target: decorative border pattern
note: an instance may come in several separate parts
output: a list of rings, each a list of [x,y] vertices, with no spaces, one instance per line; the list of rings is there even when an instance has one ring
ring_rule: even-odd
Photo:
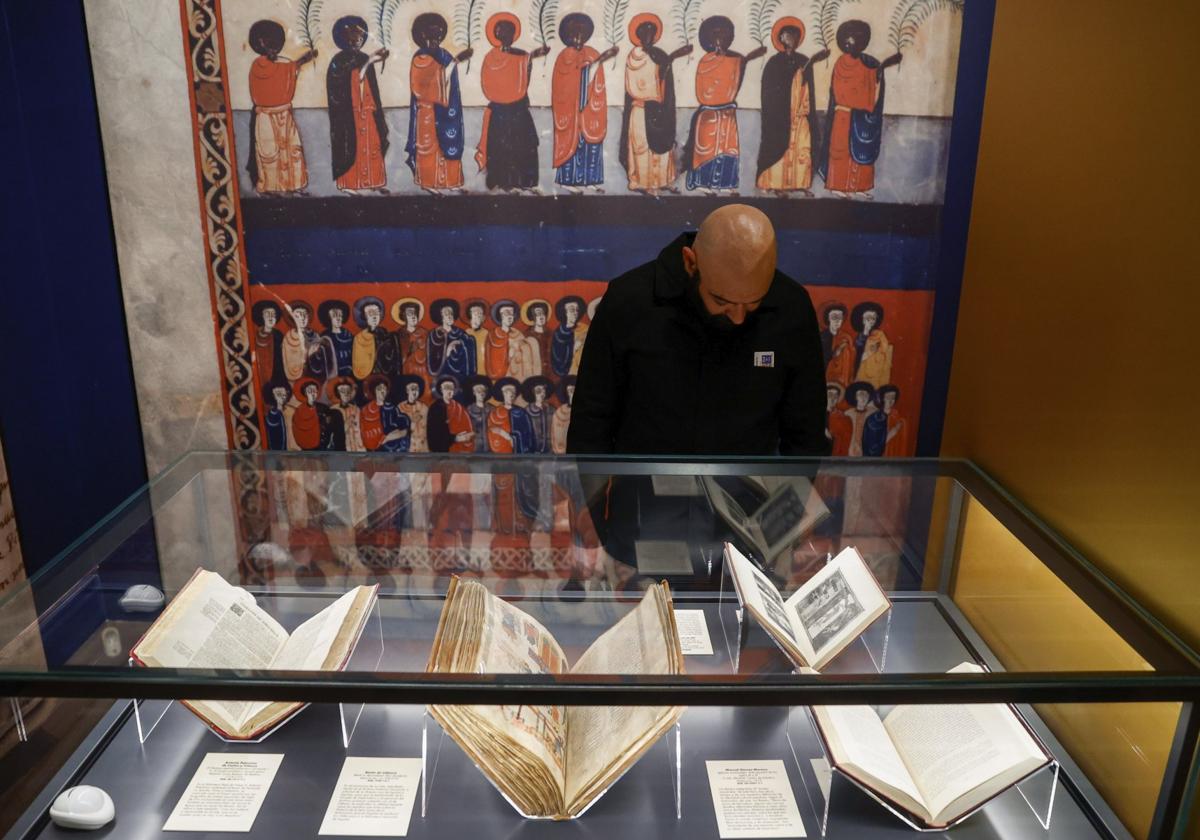
[[[230,449],[260,449],[262,436],[255,388],[248,314],[243,224],[236,169],[231,108],[225,76],[226,63],[221,22],[220,0],[180,0],[181,17],[195,147],[197,180],[216,341],[222,376],[223,407]]]

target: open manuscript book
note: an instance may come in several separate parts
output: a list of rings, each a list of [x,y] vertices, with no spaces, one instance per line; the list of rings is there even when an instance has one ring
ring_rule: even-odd
[[[890,609],[891,603],[854,547],[845,548],[785,601],[770,580],[732,544],[726,542],[724,554],[739,600],[796,665],[819,670],[855,639],[873,622]]]
[[[289,633],[274,618],[257,605],[252,594],[227,582],[219,575],[199,568],[129,653],[136,665],[150,667],[270,670],[343,670],[357,643],[377,597],[378,586],[357,586]],[[219,734],[229,740],[255,740],[307,705],[299,702],[189,700],[181,702]]]
[[[961,704],[953,705],[899,705],[883,718],[870,706],[813,706],[814,715],[835,767],[883,799],[899,807],[930,828],[945,828],[1050,762],[1047,752],[1008,704]],[[983,671],[974,664],[964,663],[950,672]]]
[[[581,814],[679,720],[683,707],[573,706],[433,706],[428,710],[505,797],[525,816],[568,820]],[[490,593],[481,583],[454,578],[451,582],[435,636],[427,671],[436,673],[653,674],[683,674],[684,665],[669,589],[665,582],[650,586],[639,605],[602,634],[569,669],[566,656],[550,633],[532,617]]]

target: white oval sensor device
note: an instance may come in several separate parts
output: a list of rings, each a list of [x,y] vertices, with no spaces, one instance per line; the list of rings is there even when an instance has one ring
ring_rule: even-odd
[[[163,592],[150,584],[138,584],[129,587],[119,600],[119,607],[128,612],[152,612],[157,610],[165,604],[165,596]]]
[[[49,816],[56,825],[66,828],[90,830],[98,829],[106,825],[114,819],[115,809],[112,799],[103,789],[89,785],[81,785],[66,789],[56,798],[49,811]]]

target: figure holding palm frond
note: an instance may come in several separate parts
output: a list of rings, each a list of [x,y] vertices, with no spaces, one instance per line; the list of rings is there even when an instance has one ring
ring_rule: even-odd
[[[559,35],[565,47],[556,60],[552,80],[552,111],[554,127],[553,165],[557,168],[556,183],[577,194],[585,188],[601,191],[604,180],[603,142],[607,132],[607,100],[603,62],[617,54],[618,50],[615,46],[602,53],[587,45],[594,31],[593,20],[583,12],[565,15],[559,25]]]
[[[704,20],[699,27],[699,41],[706,54],[698,63],[695,86],[699,106],[693,117],[683,157],[687,188],[711,194],[734,191],[738,188],[740,155],[736,98],[744,78],[746,64],[766,54],[765,47],[760,46],[744,56],[730,49],[735,35],[734,23],[725,16],[712,16]]]
[[[467,47],[454,56],[441,46],[448,32],[447,22],[439,13],[422,13],[415,18],[412,25],[412,37],[418,48],[413,55],[410,72],[410,121],[406,150],[406,162],[412,171],[415,183],[424,190],[436,194],[446,190],[461,190],[464,183],[461,160],[464,149],[464,121],[457,64],[472,57],[473,50]]]
[[[549,46],[543,45],[529,53],[513,45],[522,32],[519,18],[508,12],[500,12],[491,16],[486,25],[486,37],[493,47],[483,59],[481,74],[482,90],[489,103],[484,113],[482,131],[475,155],[480,171],[486,171],[486,184],[489,189],[517,191],[536,190],[538,182],[538,137],[529,107],[528,90],[533,59],[549,54]]]
[[[384,47],[369,55],[362,49],[368,38],[368,28],[365,20],[357,16],[345,16],[335,22],[332,32],[333,41],[340,51],[331,60],[327,73],[327,97],[330,132],[332,174],[338,189],[349,194],[359,194],[372,189],[386,194],[385,156],[390,142],[374,66],[387,58],[388,50]]]
[[[308,178],[303,147],[292,109],[292,102],[301,68],[316,57],[316,51],[311,48],[294,61],[281,55],[285,42],[285,31],[282,25],[272,20],[261,20],[250,26],[249,45],[260,56],[252,63],[249,75],[249,89],[253,107],[251,118],[247,172],[256,191],[260,193],[301,193],[307,186]]]
[[[663,34],[663,21],[651,12],[635,15],[628,28],[629,39],[635,44],[627,57],[625,75],[625,102],[621,132],[620,160],[626,171],[630,190],[653,194],[661,190],[674,191],[677,176],[675,164],[676,131],[674,82],[672,65],[675,60],[691,53],[693,48],[689,43],[669,54],[655,45]]]
[[[757,188],[781,195],[798,190],[809,196],[813,173],[812,141],[817,135],[816,117],[814,105],[812,64],[828,58],[830,50],[824,49],[809,58],[797,50],[805,37],[805,26],[799,19],[787,15],[776,22],[770,32],[771,41],[777,52],[766,62],[761,84],[762,133],[758,159]]]
[[[834,65],[825,128],[822,157],[817,168],[825,179],[825,188],[841,198],[859,196],[870,199],[874,185],[874,166],[881,146],[884,100],[884,71],[902,61],[899,51],[882,62],[864,52],[871,38],[871,27],[862,20],[851,20],[840,24],[836,34],[837,43],[843,54]]]

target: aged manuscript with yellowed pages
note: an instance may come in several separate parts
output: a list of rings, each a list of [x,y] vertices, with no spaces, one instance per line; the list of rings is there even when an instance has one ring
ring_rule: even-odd
[[[515,808],[528,817],[570,819],[582,813],[679,719],[683,707],[536,706],[432,706],[428,710]],[[570,668],[565,654],[548,630],[532,617],[489,592],[481,583],[453,578],[447,594],[427,670],[434,673],[639,674],[684,674],[684,662],[669,589],[665,582],[649,586],[640,604],[599,637]]]

